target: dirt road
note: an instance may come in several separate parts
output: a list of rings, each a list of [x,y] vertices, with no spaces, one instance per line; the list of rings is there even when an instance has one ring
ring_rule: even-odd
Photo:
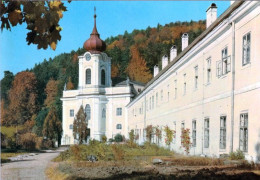
[[[47,166],[48,163],[54,158],[59,155],[60,152],[65,150],[65,148],[59,148],[58,150],[54,151],[46,151],[45,153],[33,154],[26,156],[28,157],[21,158],[16,161],[11,162],[2,164],[1,169],[1,180],[43,180],[47,179],[45,175],[45,170]]]

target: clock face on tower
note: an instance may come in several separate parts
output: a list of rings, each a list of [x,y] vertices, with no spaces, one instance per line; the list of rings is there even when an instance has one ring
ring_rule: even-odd
[[[88,62],[91,58],[90,54],[86,54],[85,59],[86,57],[86,59]]]

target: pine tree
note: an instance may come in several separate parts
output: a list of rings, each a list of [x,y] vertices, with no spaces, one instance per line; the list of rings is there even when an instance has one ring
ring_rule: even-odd
[[[61,122],[58,118],[57,113],[55,107],[52,106],[49,111],[49,112],[44,121],[43,132],[42,132],[44,136],[51,140],[56,141],[54,140],[59,140],[61,136],[62,131],[62,127]]]

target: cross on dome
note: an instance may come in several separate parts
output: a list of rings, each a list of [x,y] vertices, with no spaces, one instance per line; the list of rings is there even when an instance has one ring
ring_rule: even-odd
[[[86,50],[92,53],[97,54],[106,50],[106,45],[104,41],[100,39],[100,36],[97,30],[96,25],[96,16],[97,18],[96,11],[96,7],[94,7],[94,25],[91,35],[90,33],[90,38],[87,40],[85,42],[83,46]]]

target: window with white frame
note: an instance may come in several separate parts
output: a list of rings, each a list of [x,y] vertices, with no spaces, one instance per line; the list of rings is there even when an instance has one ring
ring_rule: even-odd
[[[73,129],[73,124],[70,124],[69,127],[69,129]]]
[[[89,104],[88,103],[85,107],[86,119],[86,120],[90,120],[91,118],[91,109]]]
[[[226,74],[230,72],[231,70],[231,59],[229,55],[228,57],[228,49],[226,46],[221,52],[221,59],[222,57],[221,61],[217,61],[217,77],[221,77],[221,76]]]
[[[209,118],[205,118],[204,121],[204,148],[209,148],[209,136],[210,138],[209,134],[210,136],[209,132],[210,134],[209,125]]]
[[[168,90],[167,95],[167,102],[169,102],[170,95],[169,86],[168,84],[167,87],[167,92]]]
[[[244,152],[247,152],[248,150],[248,113],[243,113],[241,114],[240,115],[240,124],[239,141],[239,149]]]
[[[242,59],[243,57],[242,61],[242,64],[243,66],[250,63],[250,50],[251,38],[251,34],[250,32],[248,33],[247,34],[243,36],[243,54]]]
[[[86,69],[86,84],[91,84],[91,69]]]
[[[149,110],[151,110],[152,104],[152,98],[150,96],[149,101]]]
[[[156,107],[158,107],[158,92],[156,92]]]
[[[207,61],[207,83],[208,85],[211,81],[211,58],[209,58],[205,61]]]
[[[193,120],[192,123],[192,146],[195,147],[196,147],[196,120]]]
[[[175,100],[177,97],[177,80],[174,81],[175,86],[175,90],[174,94]]]
[[[173,124],[173,129],[175,133],[173,140],[174,145],[176,142],[176,121],[174,121]]]
[[[181,129],[184,129],[185,127],[185,123],[183,121],[181,124]]]
[[[116,110],[116,114],[117,116],[121,116],[122,114],[122,108],[117,108]]]
[[[72,109],[70,109],[70,117],[74,117],[74,110]]]
[[[116,127],[116,129],[122,129],[122,125],[121,124],[117,124]]]
[[[194,76],[195,74],[194,79],[194,84],[195,82],[194,86],[194,89],[197,89],[198,87],[198,66],[195,66],[194,69]]]
[[[183,77],[184,81],[183,94],[184,96],[186,93],[186,85],[187,87],[186,80],[186,74],[184,74]]]
[[[102,113],[102,118],[106,118],[106,110],[107,109],[103,108]]]
[[[226,116],[221,116],[220,119],[220,149],[225,149],[226,147]]]
[[[154,96],[152,96],[152,109],[154,109]]]

